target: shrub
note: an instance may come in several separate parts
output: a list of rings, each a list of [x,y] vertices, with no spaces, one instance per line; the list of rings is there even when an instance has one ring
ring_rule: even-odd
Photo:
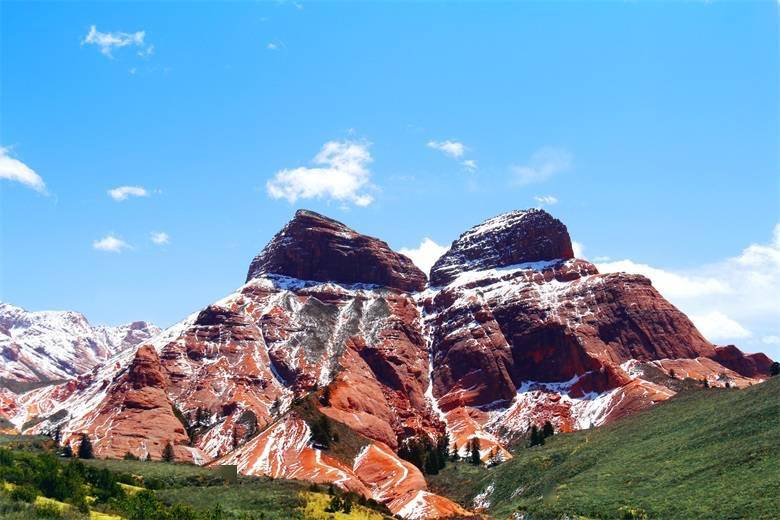
[[[165,446],[162,453],[162,460],[165,462],[173,462],[175,457],[173,446],[169,441]]]
[[[9,494],[10,498],[15,501],[20,501],[29,503],[33,503],[39,494],[38,490],[34,487],[30,485],[19,485],[12,489]]]
[[[41,503],[35,505],[33,511],[35,518],[44,519],[60,519],[64,518],[64,515],[60,508],[55,504],[49,503]]]

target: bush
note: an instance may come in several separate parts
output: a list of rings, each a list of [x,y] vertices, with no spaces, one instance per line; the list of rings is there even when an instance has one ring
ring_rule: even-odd
[[[173,462],[175,458],[174,451],[172,444],[169,441],[165,446],[162,453],[162,460],[165,462]]]
[[[66,517],[61,510],[57,505],[50,503],[41,503],[35,505],[33,510],[35,518],[44,519],[61,519]]]
[[[19,485],[12,489],[9,494],[10,498],[15,501],[20,501],[29,503],[33,503],[39,494],[38,490],[34,487],[29,485]]]

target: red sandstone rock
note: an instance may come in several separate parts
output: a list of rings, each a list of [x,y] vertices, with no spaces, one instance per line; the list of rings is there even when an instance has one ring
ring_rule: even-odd
[[[385,242],[357,233],[341,223],[311,211],[299,210],[295,216],[251,263],[246,281],[264,274],[276,274],[304,280],[327,281],[351,284],[360,283],[381,285],[405,291],[422,290],[427,278],[407,257],[391,250]]]
[[[570,238],[566,226],[542,209],[531,209],[526,211],[516,211],[500,215],[490,219],[462,234],[444,255],[436,261],[431,271],[431,284],[435,286],[445,285],[453,281],[458,274],[467,271],[504,267],[515,264],[573,258],[574,256]]]
[[[772,361],[769,357],[762,353],[746,354],[733,345],[726,346],[717,346],[714,353],[709,356],[711,359],[743,376],[750,378],[764,378],[769,377]]]

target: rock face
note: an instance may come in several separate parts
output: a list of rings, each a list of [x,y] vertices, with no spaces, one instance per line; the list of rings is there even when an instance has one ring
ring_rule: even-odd
[[[433,266],[431,272],[431,285],[436,286],[446,285],[454,280],[461,272],[503,267],[516,264],[538,262],[560,259],[569,259],[574,257],[571,241],[566,226],[542,209],[532,209],[524,211],[515,211],[492,218],[462,234],[458,239],[453,242],[450,248]]]
[[[749,354],[745,355],[735,345],[729,345],[715,347],[715,351],[708,356],[719,364],[732,370],[743,376],[750,378],[764,378],[769,376],[771,367],[772,361],[769,357],[762,353]]]
[[[282,231],[278,233],[261,253],[251,263],[247,277],[247,281],[265,274],[277,274],[303,280],[326,281],[350,284],[360,283],[380,285],[404,291],[422,290],[426,282],[426,277],[407,257],[391,250],[385,242],[357,233],[341,223],[310,211],[299,210]]]
[[[142,321],[116,327],[99,326],[93,327],[82,314],[70,311],[50,311],[30,312],[12,305],[0,303],[0,379],[19,382],[35,383],[68,378],[85,373],[118,352],[138,345],[160,332],[159,328]]]
[[[60,423],[66,442],[73,442],[81,432],[89,433],[100,456],[120,457],[126,452],[158,458],[165,443],[172,442],[178,459],[212,464],[236,464],[242,473],[329,482],[379,501],[404,518],[433,518],[468,514],[459,505],[429,492],[422,472],[396,454],[412,437],[436,441],[447,432],[451,450],[468,457],[468,444],[478,439],[481,460],[494,462],[512,458],[507,448],[524,439],[531,426],[551,421],[560,432],[602,425],[672,397],[683,379],[706,380],[713,386],[746,386],[764,379],[771,361],[763,355],[745,355],[735,347],[715,347],[704,339],[687,317],[665,300],[645,277],[620,273],[600,274],[593,264],[572,258],[571,242],[564,225],[539,209],[501,215],[463,234],[432,269],[432,286],[425,289],[425,275],[381,241],[360,234],[335,221],[301,210],[252,263],[247,282],[232,294],[194,314],[137,348],[120,352],[92,370],[62,385],[34,390],[23,395],[0,394],[0,410],[18,426],[33,418],[40,419],[29,432],[42,432]],[[350,433],[350,441],[334,441],[329,450],[320,442],[300,403],[310,403],[317,414]]]

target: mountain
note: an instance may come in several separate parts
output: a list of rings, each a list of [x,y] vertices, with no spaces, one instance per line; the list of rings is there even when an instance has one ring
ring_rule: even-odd
[[[189,317],[134,350],[123,351],[90,372],[55,387],[26,392],[5,415],[18,427],[30,432],[44,432],[60,424],[65,442],[75,442],[82,431],[89,434],[99,457],[121,457],[126,453],[158,459],[169,441],[178,459],[204,464],[236,464],[241,473],[334,484],[377,500],[404,518],[430,518],[468,514],[459,504],[429,491],[423,472],[397,454],[415,438],[437,441],[447,432],[451,449],[466,457],[470,439],[479,438],[481,460],[511,460],[510,450],[532,426],[550,420],[560,432],[603,425],[667,399],[693,380],[707,379],[711,386],[745,387],[767,378],[770,360],[763,355],[745,355],[734,346],[719,348],[706,341],[687,317],[665,300],[645,277],[618,273],[601,275],[593,264],[575,258],[566,226],[541,209],[505,213],[464,232],[432,268],[430,280],[407,258],[391,250],[385,242],[359,233],[332,219],[302,209],[251,262],[245,284],[233,293]]]
[[[104,326],[92,326],[81,313],[69,311],[49,311],[31,312],[6,303],[0,303],[0,381],[23,383],[37,383],[70,378],[87,372],[113,355],[121,351],[139,345],[161,331],[156,326],[140,321],[114,327]]]
[[[461,463],[449,466],[430,480],[435,491],[454,497],[469,508],[478,507],[493,518],[702,518],[777,518],[777,491],[780,487],[780,420],[780,377],[774,377],[764,383],[743,390],[697,389],[681,393],[661,404],[604,427],[548,438],[544,446],[517,450],[515,459],[488,469]]]

